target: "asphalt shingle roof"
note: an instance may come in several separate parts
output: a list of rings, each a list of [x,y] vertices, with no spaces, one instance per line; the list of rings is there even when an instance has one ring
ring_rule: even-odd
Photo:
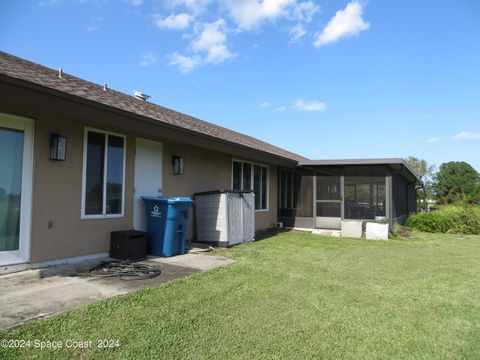
[[[9,54],[4,52],[0,52],[0,74],[12,78],[18,79],[50,89],[85,99],[97,103],[138,115],[180,128],[208,136],[215,139],[229,142],[286,159],[296,161],[305,160],[304,157],[249,136],[231,130],[149,102],[145,102],[134,97],[111,89],[104,90],[103,86],[76,77],[65,73],[59,79],[58,71]]]

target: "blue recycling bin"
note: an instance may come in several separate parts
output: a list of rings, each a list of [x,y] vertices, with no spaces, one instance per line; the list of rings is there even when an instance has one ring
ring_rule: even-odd
[[[141,197],[145,204],[147,220],[147,232],[149,236],[148,247],[150,254],[158,256],[167,257],[185,253],[185,246],[187,226],[191,208],[193,202],[191,198],[179,197],[174,198],[168,197]]]

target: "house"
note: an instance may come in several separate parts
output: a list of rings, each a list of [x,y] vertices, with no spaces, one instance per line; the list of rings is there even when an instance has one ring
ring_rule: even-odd
[[[255,229],[269,228],[281,220],[287,225],[313,228],[320,226],[337,227],[339,219],[352,217],[362,219],[383,217],[391,221],[400,221],[415,209],[415,187],[421,182],[401,159],[381,159],[359,162],[337,162],[313,161],[262,141],[146,101],[144,94],[130,96],[47,67],[1,52],[0,57],[0,252],[0,265],[27,264],[40,265],[68,259],[73,261],[95,256],[107,256],[110,231],[146,227],[141,195],[190,196],[197,192],[221,189],[253,189],[255,193]],[[194,236],[193,221],[188,229],[188,239]]]

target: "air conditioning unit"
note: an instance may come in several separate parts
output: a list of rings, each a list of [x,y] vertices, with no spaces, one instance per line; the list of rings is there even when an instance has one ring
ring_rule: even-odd
[[[127,230],[125,231],[115,231],[111,232],[110,257],[115,259],[135,261],[145,259],[147,255],[147,233],[145,232],[133,230]]]

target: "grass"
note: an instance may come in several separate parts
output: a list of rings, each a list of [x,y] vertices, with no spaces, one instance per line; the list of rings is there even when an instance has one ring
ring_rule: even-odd
[[[20,358],[45,359],[83,358],[88,359],[160,359],[164,358],[187,359],[235,358],[244,359],[274,358],[323,359],[480,359],[480,236],[466,236],[416,233],[410,240],[395,239],[387,242],[319,237],[315,235],[286,232],[258,242],[220,250],[216,253],[239,260],[236,264],[95,304],[2,334],[0,338],[57,340],[76,339],[80,340],[119,339],[120,347],[110,349],[74,349],[40,350],[36,349],[0,350],[0,359]]]

